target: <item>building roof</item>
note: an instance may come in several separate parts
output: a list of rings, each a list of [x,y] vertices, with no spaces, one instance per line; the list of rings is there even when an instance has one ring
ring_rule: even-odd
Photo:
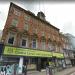
[[[26,13],[27,13],[37,19],[45,23],[50,26],[59,31],[59,28],[56,27],[49,23],[48,21],[40,19],[37,15],[36,17],[35,14],[28,10],[26,10],[15,4],[11,2],[10,5],[10,7],[13,6],[18,9],[25,12]]]

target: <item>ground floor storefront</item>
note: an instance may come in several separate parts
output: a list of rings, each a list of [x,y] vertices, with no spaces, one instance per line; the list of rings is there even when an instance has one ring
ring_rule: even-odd
[[[45,69],[47,65],[48,67],[49,65],[48,61],[49,62],[52,62],[51,59],[52,58],[48,58],[34,57],[19,57],[7,56],[3,56],[3,58],[2,65],[6,65],[19,64],[21,58],[22,60],[23,58],[23,65],[26,65],[27,66],[27,70],[38,70]],[[50,60],[51,61],[49,61],[49,60]]]
[[[21,68],[21,65],[22,65],[22,73],[24,73],[25,71],[23,67],[26,67],[26,69],[27,71],[43,71],[43,70],[46,70],[46,68],[47,66],[52,66],[52,68],[54,71],[59,71],[63,69],[62,60],[61,59],[60,60],[57,59],[57,62],[52,62],[55,61],[54,59],[51,58],[40,58],[40,57],[37,58],[37,57],[35,58],[35,57],[12,57],[10,56],[8,57],[8,56],[5,56],[3,57],[4,59],[2,63],[2,66],[5,66],[7,67],[10,66],[11,72],[13,71],[13,73],[18,74],[19,71],[19,68]],[[23,58],[23,65],[21,61],[22,59]],[[7,57],[8,59],[6,59]],[[16,71],[15,73],[14,71]],[[13,71],[13,70],[15,70]],[[58,62],[58,63],[57,63]]]
[[[63,60],[65,60],[66,68],[72,67],[72,65],[71,61],[69,57],[68,57]]]
[[[71,58],[73,59],[70,59],[72,66],[75,66],[75,58]]]
[[[27,71],[30,70],[36,70],[40,71],[44,69],[46,69],[47,66],[58,67],[62,67],[63,69],[63,65],[62,62],[64,61],[61,61],[65,58],[64,57],[62,53],[55,53],[46,51],[36,50],[30,49],[20,48],[9,46],[5,46],[2,54],[2,65],[5,66],[9,65],[13,67],[14,68],[11,68],[16,70],[16,72],[21,73],[23,72],[24,68],[23,68],[24,66]]]

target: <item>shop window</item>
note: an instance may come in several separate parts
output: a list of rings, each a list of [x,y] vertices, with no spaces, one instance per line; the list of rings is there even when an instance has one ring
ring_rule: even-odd
[[[21,47],[27,47],[28,41],[28,39],[26,38],[22,38],[21,43]]]
[[[38,40],[34,39],[32,41],[32,48],[37,48],[37,41]]]
[[[28,58],[28,64],[35,64],[37,60],[34,58]]]
[[[10,33],[8,37],[8,44],[12,44],[13,45],[14,44],[15,34],[14,33]]]
[[[10,24],[16,27],[18,23],[18,19],[14,18],[12,21],[12,24]]]

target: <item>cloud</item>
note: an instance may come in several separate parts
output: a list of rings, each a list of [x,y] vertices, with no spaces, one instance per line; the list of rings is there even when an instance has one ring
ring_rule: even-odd
[[[64,33],[69,33],[75,35],[75,29],[74,31],[75,26],[72,22],[68,21],[70,22],[66,22],[63,26],[62,31],[64,31]]]
[[[6,20],[9,8],[9,4],[6,3],[2,4],[0,2],[0,29],[1,31],[4,27]]]

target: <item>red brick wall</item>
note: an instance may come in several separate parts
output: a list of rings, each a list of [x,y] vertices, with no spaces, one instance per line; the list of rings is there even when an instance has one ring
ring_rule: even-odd
[[[21,13],[21,15],[20,16],[16,16],[14,13],[14,6],[11,6],[9,11],[8,15],[4,29],[3,36],[5,38],[6,38],[7,34],[6,35],[7,31],[7,30],[11,24],[13,18],[17,17],[19,21],[18,25],[17,26],[18,31],[20,31],[21,32],[24,28],[24,23],[26,22],[24,18],[25,15],[31,16],[30,17],[30,21],[28,21],[29,27],[29,32],[28,30],[29,35],[33,35],[33,29],[37,29],[38,42],[39,48],[40,46],[41,35],[43,34],[40,34],[44,31],[45,32],[45,36],[44,36],[46,39],[46,44],[48,43],[48,39],[49,35],[52,41],[54,40],[53,37],[53,35],[57,43],[59,43],[59,41],[57,41],[57,38],[61,38],[59,36],[59,30],[57,30],[53,27],[49,25],[48,25],[42,21],[41,21],[37,19],[31,15],[28,14],[27,12],[23,11],[20,10],[16,8],[16,10],[20,11]],[[17,42],[19,39],[19,36],[17,35]],[[18,43],[18,42],[15,44],[17,45]],[[11,9],[12,9],[12,10],[11,11]],[[4,39],[4,40],[5,40],[6,39]],[[61,42],[61,41],[60,40],[60,42]],[[46,46],[47,48],[47,45]]]

